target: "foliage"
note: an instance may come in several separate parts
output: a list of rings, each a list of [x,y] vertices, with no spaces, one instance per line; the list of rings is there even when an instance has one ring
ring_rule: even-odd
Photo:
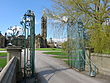
[[[74,46],[75,42],[73,39],[69,38],[68,39],[68,40],[63,43],[62,44],[62,51],[66,53],[69,53],[67,52],[71,50],[71,52],[74,48],[75,50],[75,44]]]
[[[22,28],[18,26],[10,26],[10,28],[8,28],[7,33],[6,31],[7,36],[15,37],[19,36],[21,31],[22,31]]]
[[[100,24],[98,27],[97,25],[97,29],[90,30],[89,35],[90,33],[90,46],[94,48],[95,52],[102,53],[107,53],[108,50],[110,50],[110,46],[109,48],[110,42],[110,26],[104,26],[103,31]]]
[[[84,24],[84,26],[87,30],[88,28],[88,34],[90,39],[89,40],[89,46],[93,47],[94,48],[96,52],[102,53],[106,51],[106,50],[110,50],[110,46],[109,48],[110,42],[109,44],[110,40],[110,28],[108,24],[106,25],[107,22],[106,21],[107,18],[110,18],[110,0],[51,0],[54,2],[53,9],[54,10],[48,10],[47,8],[47,13],[48,17],[49,17],[56,20],[56,19],[61,21],[62,23],[66,23],[69,21],[66,21],[63,19],[64,17],[73,19],[73,21],[77,21],[80,17],[81,18]],[[65,46],[65,43],[63,47],[65,48],[66,44]],[[62,27],[57,27],[60,28]]]
[[[83,16],[82,18],[86,25],[89,23],[90,25],[91,21],[93,23],[97,23],[95,22],[99,23],[103,23],[106,17],[107,19],[109,16],[108,14],[110,11],[108,8],[109,8],[109,5],[110,1],[106,0],[52,0],[54,3],[54,7],[52,8],[55,8],[51,11],[52,10],[47,10],[47,12],[48,16],[54,19],[57,19],[62,21],[63,22],[64,22],[63,18],[64,16],[70,18],[74,19],[75,20],[76,20],[80,17],[78,16]]]
[[[62,43],[62,50],[65,52],[69,51],[68,50],[68,41],[66,41]]]

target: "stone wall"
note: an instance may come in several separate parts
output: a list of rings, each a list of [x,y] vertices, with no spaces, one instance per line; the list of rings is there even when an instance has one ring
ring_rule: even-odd
[[[94,64],[98,67],[98,72],[105,75],[109,75],[110,77],[110,55],[104,54],[100,54],[92,53],[91,55],[91,59]]]
[[[17,83],[17,76],[15,75],[18,75],[17,70],[17,61],[18,61],[16,57],[13,57],[3,69],[0,73],[0,83]]]

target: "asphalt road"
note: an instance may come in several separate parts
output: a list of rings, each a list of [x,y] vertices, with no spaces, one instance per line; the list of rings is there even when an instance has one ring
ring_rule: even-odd
[[[35,67],[36,69],[37,74],[38,72],[39,79],[40,81],[38,82],[43,83],[108,83],[110,82],[105,82],[105,81],[93,78],[80,73],[81,72],[74,71],[76,70],[71,69],[62,61],[58,59],[50,57],[50,56],[43,54],[39,51],[36,51],[35,61],[36,65]]]

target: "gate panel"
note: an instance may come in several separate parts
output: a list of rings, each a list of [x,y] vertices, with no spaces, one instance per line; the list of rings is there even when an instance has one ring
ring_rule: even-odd
[[[83,22],[82,24],[81,20],[77,21],[72,22],[74,21],[71,19],[69,19],[67,27],[68,41],[68,60],[69,58],[68,62],[70,66],[75,68],[79,70],[84,70],[85,68],[85,60],[84,62],[85,58],[85,54],[84,41],[84,33]]]

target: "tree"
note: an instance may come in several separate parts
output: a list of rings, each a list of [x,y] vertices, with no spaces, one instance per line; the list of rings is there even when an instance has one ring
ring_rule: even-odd
[[[92,21],[94,23],[102,23],[106,20],[104,19],[109,17],[108,12],[109,14],[110,10],[107,11],[107,10],[109,7],[109,5],[110,1],[106,0],[52,0],[55,4],[54,3],[54,7],[52,11],[49,10],[47,11],[49,16],[56,19],[60,19],[59,17],[67,16],[69,18],[74,18],[72,19],[77,20],[78,17],[82,15],[84,17],[83,20],[84,21],[86,21],[87,23]]]
[[[61,45],[64,52],[67,52],[68,50],[68,41],[66,41],[61,44]]]
[[[105,24],[107,18],[110,18],[110,0],[51,0],[54,2],[54,6],[52,12],[51,10],[47,10],[48,16],[54,19],[56,19],[60,20],[64,23],[67,21],[62,20],[63,17],[72,18],[75,22],[80,17],[82,20],[84,24],[84,26],[87,30],[88,28],[88,33],[90,37],[89,43],[90,41],[90,46],[94,48],[96,52],[100,52],[100,53],[109,49],[110,49],[109,46],[110,42],[109,44],[110,34],[109,35],[110,27],[110,26],[106,25]]]

